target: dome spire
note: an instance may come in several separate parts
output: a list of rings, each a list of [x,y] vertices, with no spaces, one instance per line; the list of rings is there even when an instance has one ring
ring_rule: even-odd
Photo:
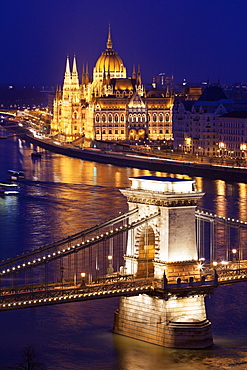
[[[107,46],[107,49],[112,49],[112,45],[111,34],[110,25],[109,23],[108,34],[108,38],[106,46]]]

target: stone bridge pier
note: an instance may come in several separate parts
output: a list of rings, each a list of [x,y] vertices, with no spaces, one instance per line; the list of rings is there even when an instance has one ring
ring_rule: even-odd
[[[130,178],[132,184],[130,188],[120,190],[127,198],[129,209],[138,208],[138,212],[131,216],[130,223],[142,217],[147,217],[147,221],[139,227],[129,231],[125,259],[124,273],[133,275],[137,278],[150,278],[167,281],[168,285],[177,283],[177,278],[181,283],[191,281],[195,282],[200,280],[200,273],[198,265],[198,256],[196,243],[195,214],[196,203],[204,194],[197,191],[194,180],[189,180],[148,176]],[[201,293],[194,296],[185,295],[181,297],[171,294],[165,297],[143,294],[133,297],[121,297],[119,308],[115,313],[114,332],[120,334],[166,347],[181,348],[204,348],[212,345],[211,323],[207,320],[204,300],[205,294]],[[148,220],[152,214],[157,215]]]

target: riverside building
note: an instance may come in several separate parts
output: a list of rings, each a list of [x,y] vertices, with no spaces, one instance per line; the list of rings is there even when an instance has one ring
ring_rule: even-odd
[[[247,144],[247,137],[246,133],[247,125],[246,121],[247,113],[247,104],[246,99],[228,99],[221,87],[208,85],[197,101],[187,100],[180,102],[174,104],[173,115],[173,127],[174,149],[183,152],[206,156],[215,156],[237,158],[246,158]]]
[[[106,49],[97,60],[93,69],[93,78],[89,76],[88,66],[83,70],[80,82],[77,67],[76,58],[74,57],[71,71],[69,58],[67,57],[64,79],[62,88],[57,90],[53,106],[53,119],[51,125],[51,134],[60,136],[62,140],[73,140],[81,138],[85,140],[136,141],[148,139],[152,140],[167,141],[172,140],[172,118],[173,98],[170,90],[156,90],[146,91],[142,81],[140,67],[133,69],[131,77],[127,77],[127,71],[123,61],[114,48],[109,27]]]

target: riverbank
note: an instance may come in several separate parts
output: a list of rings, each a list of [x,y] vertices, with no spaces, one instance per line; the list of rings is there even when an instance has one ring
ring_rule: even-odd
[[[49,151],[68,156],[96,162],[115,165],[125,167],[129,167],[169,173],[185,175],[192,177],[206,177],[210,179],[218,179],[236,182],[242,182],[247,183],[247,168],[245,167],[204,163],[197,163],[192,161],[172,159],[166,158],[162,156],[132,152],[120,152],[106,151],[90,148],[77,148],[70,144],[65,144],[54,141],[50,138],[40,138],[33,135],[28,129],[11,122],[11,125],[4,125],[3,128],[17,135],[24,140]]]

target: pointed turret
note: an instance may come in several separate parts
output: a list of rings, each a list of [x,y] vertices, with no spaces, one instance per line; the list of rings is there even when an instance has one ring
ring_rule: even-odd
[[[85,67],[83,62],[82,71],[82,85],[86,84],[85,83]]]
[[[64,88],[67,87],[71,85],[71,77],[70,66],[69,61],[69,57],[67,54],[66,67],[64,78]]]
[[[133,65],[132,78],[132,79],[136,79],[136,76],[135,65]]]
[[[76,89],[79,89],[79,79],[77,70],[76,59],[75,55],[74,55],[72,71],[71,80],[72,87]]]
[[[140,69],[140,65],[138,65],[138,69],[137,80],[137,84],[138,86],[142,85],[141,74]]]
[[[88,68],[88,64],[87,62],[86,67],[85,82],[85,84],[86,86],[89,82],[89,73]]]
[[[112,45],[113,47],[111,37],[110,25],[109,24],[108,34],[108,38],[106,46],[107,46],[107,49],[112,49]]]

